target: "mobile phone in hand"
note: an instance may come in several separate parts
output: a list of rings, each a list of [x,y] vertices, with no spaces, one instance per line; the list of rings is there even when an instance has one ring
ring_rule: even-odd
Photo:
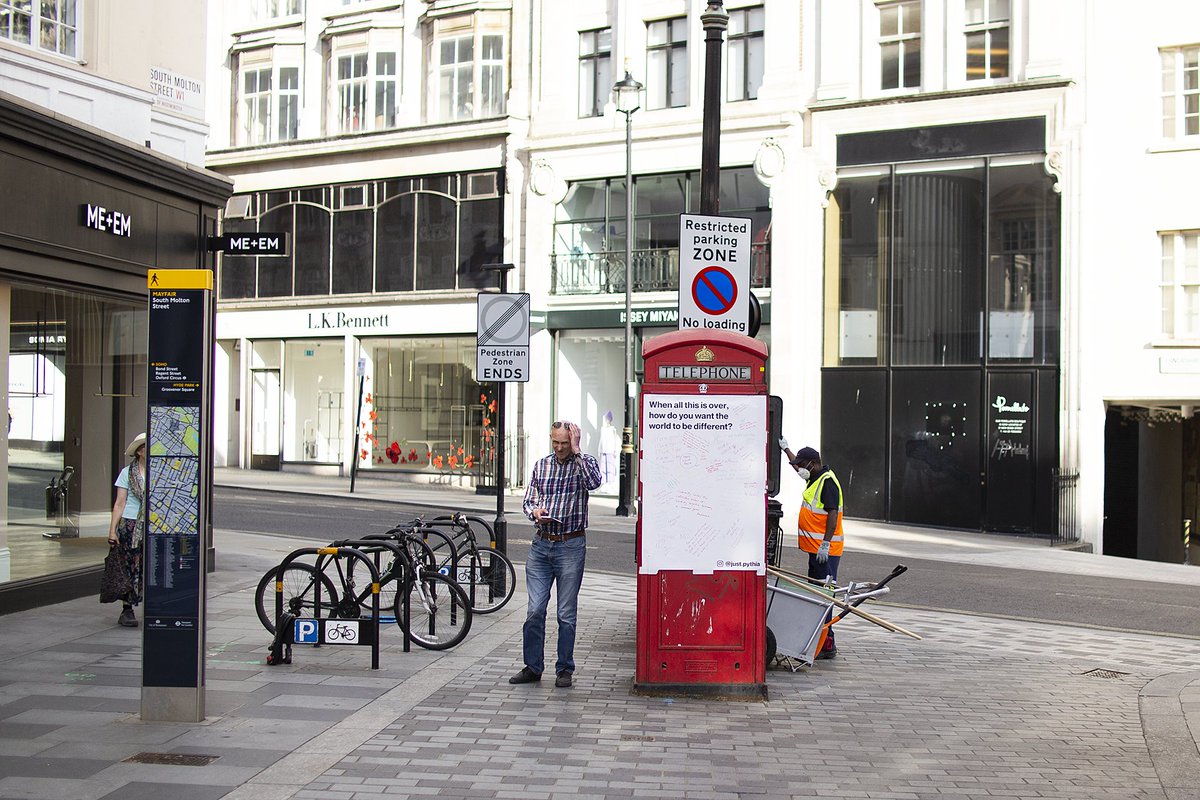
[[[538,524],[561,524],[561,520],[548,515],[544,515],[538,520]]]

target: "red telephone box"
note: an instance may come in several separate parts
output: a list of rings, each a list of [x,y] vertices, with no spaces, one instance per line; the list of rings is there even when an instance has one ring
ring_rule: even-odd
[[[722,330],[688,329],[661,335],[644,343],[645,378],[640,403],[639,513],[637,532],[637,658],[635,688],[636,693],[765,697],[765,594],[768,433],[765,345],[747,336]]]

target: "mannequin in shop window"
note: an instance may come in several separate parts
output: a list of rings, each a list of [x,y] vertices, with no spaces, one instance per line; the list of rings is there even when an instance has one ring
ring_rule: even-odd
[[[613,415],[611,410],[605,413],[599,437],[599,461],[601,469],[602,483],[598,491],[604,493],[612,493],[616,492],[619,473],[619,456],[621,444],[621,439],[620,435],[613,425]]]

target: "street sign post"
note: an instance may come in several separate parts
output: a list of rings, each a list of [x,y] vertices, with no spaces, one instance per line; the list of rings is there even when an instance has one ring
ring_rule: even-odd
[[[683,214],[680,218],[679,329],[720,329],[747,334],[750,298],[750,249],[752,222],[749,218]]]
[[[530,297],[529,293],[479,293],[477,303],[477,348],[476,379],[481,382],[529,382]]]

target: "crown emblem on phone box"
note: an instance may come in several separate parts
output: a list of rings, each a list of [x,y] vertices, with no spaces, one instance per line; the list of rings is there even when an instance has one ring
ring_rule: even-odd
[[[712,362],[715,357],[714,353],[707,346],[703,346],[695,353],[695,360],[698,362]]]

